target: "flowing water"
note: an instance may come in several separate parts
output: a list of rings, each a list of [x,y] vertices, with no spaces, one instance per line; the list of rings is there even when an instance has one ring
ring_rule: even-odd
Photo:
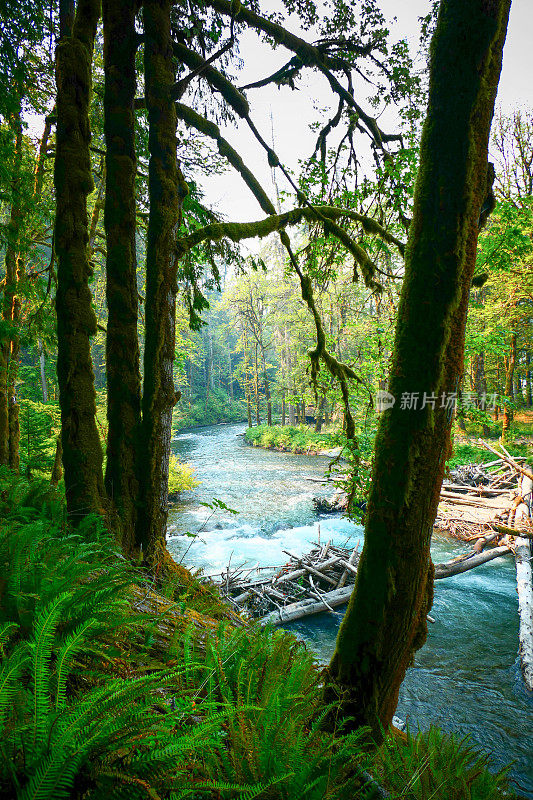
[[[512,775],[521,796],[533,798],[533,699],[524,688],[517,660],[518,620],[514,565],[509,557],[495,560],[468,573],[436,582],[432,617],[427,644],[416,654],[414,667],[409,669],[401,690],[397,715],[407,721],[411,729],[427,729],[432,722],[463,737],[470,733],[473,743],[492,753],[492,765],[497,768],[514,760]],[[231,561],[232,565],[278,566],[289,560],[283,549],[302,555],[318,537],[318,524],[322,541],[354,545],[362,533],[361,528],[337,515],[317,517],[313,509],[312,496],[332,494],[332,489],[308,478],[322,479],[329,459],[325,457],[310,457],[251,448],[243,443],[244,425],[227,425],[180,433],[173,442],[174,452],[194,466],[201,485],[184,497],[184,502],[171,512],[169,522],[169,547],[175,558],[188,566],[203,567],[206,573],[219,571]],[[291,630],[304,639],[324,663],[330,658],[344,609],[292,624]],[[462,551],[464,546],[445,538],[435,538],[432,548],[434,562],[444,561]],[[201,503],[211,503],[214,497],[238,512],[237,516],[223,509],[214,512]],[[184,534],[200,532],[195,539]]]

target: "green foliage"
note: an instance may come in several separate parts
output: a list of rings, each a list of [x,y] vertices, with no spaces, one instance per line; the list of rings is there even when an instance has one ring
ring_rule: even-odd
[[[362,732],[346,735],[325,733],[322,724],[329,710],[322,705],[320,679],[313,657],[297,640],[283,632],[258,627],[234,631],[222,631],[216,643],[212,642],[208,645],[207,662],[212,671],[208,680],[207,691],[211,701],[229,705],[235,710],[227,724],[225,750],[212,753],[206,761],[206,771],[218,780],[237,781],[253,786],[266,781],[263,797],[288,800],[361,797],[362,773],[370,758],[362,753]]]
[[[162,662],[131,678],[113,677],[114,658],[137,642],[138,669],[143,661],[142,628],[150,621],[132,613],[126,588],[139,577],[117,551],[97,519],[88,520],[75,536],[65,531],[62,507],[44,482],[27,483],[4,472],[0,476],[2,531],[0,538],[0,568],[3,580],[0,586],[0,641],[2,649],[0,668],[0,795],[21,800],[111,796],[119,798],[156,797],[162,786],[188,787],[187,769],[199,758],[203,748],[217,746],[221,718],[228,716],[224,710],[214,713],[206,702],[200,723],[192,727],[189,721],[195,705],[192,693],[182,692],[172,703],[163,693],[184,682],[183,676],[199,670],[190,660],[169,669]]]
[[[62,497],[44,481],[19,479],[4,469],[0,476],[0,796],[20,800],[109,800],[204,798],[284,800],[367,800],[377,795],[371,774],[398,796],[408,798],[449,797],[455,800],[495,800],[506,785],[504,772],[491,777],[482,758],[452,738],[433,731],[402,743],[389,740],[377,759],[363,746],[362,733],[327,732],[322,724],[330,708],[322,706],[321,674],[307,648],[285,632],[260,627],[220,628],[209,637],[176,627],[164,648],[153,649],[154,638],[172,603],[157,614],[138,614],[132,608],[130,585],[137,582],[148,596],[150,589],[145,577],[120,555],[98,518],[89,518],[72,535],[66,527]],[[218,499],[210,507],[226,508]]]
[[[22,398],[19,402],[20,409],[19,415],[21,434],[20,446],[21,464],[21,470],[50,474],[53,466],[57,439],[60,429],[60,410],[58,405],[54,403],[45,404],[39,401]]]
[[[383,746],[377,759],[378,773],[386,785],[394,792],[394,796],[406,800],[459,800],[465,798],[472,800],[499,800],[502,796],[513,797],[508,788],[507,769],[492,774],[488,769],[488,758],[479,754],[469,743],[468,737],[459,740],[453,735],[443,733],[433,726],[428,732],[414,737],[408,733],[405,742],[390,736]]]
[[[193,468],[186,463],[180,461],[178,457],[171,454],[169,464],[169,471],[168,490],[170,499],[176,499],[181,492],[191,490],[199,485],[199,481],[195,477]]]
[[[259,425],[252,428],[248,428],[245,433],[245,440],[254,446],[290,451],[296,453],[314,453],[340,446],[345,443],[345,438],[342,432],[328,433],[315,433],[313,429],[305,425],[293,426],[275,426]]]
[[[210,391],[206,404],[205,398],[200,398],[189,404],[183,400],[176,406],[173,417],[173,427],[176,432],[184,429],[211,425],[221,423],[242,422],[245,418],[245,413],[242,404],[238,402],[230,403],[229,397],[224,390],[216,388]]]
[[[454,451],[452,456],[447,462],[447,468],[452,469],[458,466],[469,464],[478,464],[487,463],[494,461],[495,457],[491,452],[480,446],[470,443],[462,443],[454,445]],[[521,456],[528,455],[528,449],[527,445],[513,444],[509,451],[512,456]]]

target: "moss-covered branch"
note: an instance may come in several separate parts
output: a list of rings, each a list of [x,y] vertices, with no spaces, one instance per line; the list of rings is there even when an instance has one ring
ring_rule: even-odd
[[[380,129],[375,119],[365,113],[353,97],[342,85],[333,74],[332,70],[338,69],[340,65],[338,60],[325,54],[322,49],[289,32],[282,26],[261,16],[248,8],[241,6],[236,16],[237,22],[243,22],[250,27],[262,32],[269,36],[277,43],[296,53],[303,65],[315,67],[321,71],[329,82],[331,87],[357,114],[366,127],[378,147],[382,147],[385,142],[392,141],[400,141],[402,137],[397,134],[388,134]],[[229,0],[207,0],[208,5],[225,15],[234,16],[234,4]],[[344,61],[342,69],[347,68]]]
[[[181,44],[173,42],[173,51],[175,56],[183,63],[206,79],[224,98],[229,105],[234,109],[239,116],[244,117],[248,116],[250,110],[246,97],[218,70],[210,64],[208,60],[204,59],[201,55]],[[173,98],[177,99],[179,92],[179,83],[174,90]]]
[[[347,209],[321,205],[298,208],[277,215],[273,214],[262,220],[247,223],[231,222],[213,223],[196,230],[186,236],[179,238],[176,243],[176,257],[180,258],[191,249],[206,240],[218,241],[224,238],[237,242],[250,238],[262,238],[272,233],[282,231],[288,226],[296,225],[304,221],[326,221],[333,222],[339,219],[348,218],[361,223],[366,232],[378,234],[386,241],[394,243],[401,251],[403,244],[390,234],[374,220]],[[375,266],[365,251],[338,225],[331,230],[353,256],[356,264],[360,267],[367,287],[375,290],[377,286],[373,279]]]
[[[189,126],[194,128],[210,138],[216,141],[219,153],[228,160],[228,161],[241,176],[265,213],[271,215],[275,215],[275,208],[257,179],[237,152],[221,134],[218,125],[206,119],[195,111],[182,103],[175,103],[178,118]]]

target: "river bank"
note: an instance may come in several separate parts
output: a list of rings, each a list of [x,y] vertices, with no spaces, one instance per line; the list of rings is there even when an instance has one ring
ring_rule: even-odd
[[[436,619],[424,648],[417,653],[414,667],[409,670],[401,690],[397,714],[415,730],[437,724],[462,736],[470,733],[473,744],[493,753],[493,764],[500,766],[514,759],[513,773],[524,797],[533,797],[533,766],[529,743],[533,737],[533,699],[524,689],[517,658],[518,622],[514,564],[511,559],[499,558],[471,572],[438,581],[432,615]],[[191,567],[202,567],[206,573],[222,571],[229,563],[268,566],[278,566],[286,562],[285,549],[300,555],[308,551],[321,528],[321,540],[340,545],[362,543],[362,529],[339,515],[316,515],[312,497],[326,497],[332,493],[331,484],[322,483],[327,459],[250,447],[243,444],[244,425],[214,427],[176,437],[174,450],[194,466],[201,485],[187,496],[169,522],[169,545],[176,558]],[[322,663],[330,660],[338,627],[344,609],[292,624],[290,630],[305,641]],[[437,534],[431,547],[435,563],[449,561],[463,552],[465,545]],[[216,496],[240,513],[213,512],[200,503],[209,502]],[[197,538],[191,539],[184,533],[200,531]]]
[[[260,425],[245,429],[244,438],[245,443],[260,448],[306,455],[325,455],[333,457],[337,457],[341,455],[346,439],[341,430],[324,433],[318,433],[308,426],[304,425],[295,426],[265,425]]]

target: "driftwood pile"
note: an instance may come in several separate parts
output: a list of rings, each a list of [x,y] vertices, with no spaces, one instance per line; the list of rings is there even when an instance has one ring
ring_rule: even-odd
[[[262,568],[275,574],[260,577],[260,568],[245,569],[241,566],[232,569],[230,564],[217,576],[213,576],[223,597],[239,612],[262,623],[283,624],[323,611],[330,611],[347,602],[354,585],[359,557],[358,546],[351,548],[335,546],[330,541],[322,545],[317,543],[309,553],[299,556],[284,550],[289,557],[288,562],[274,572],[274,568]]]
[[[512,554],[515,560],[519,618],[519,651],[522,674],[527,688],[533,692],[533,581],[532,558],[533,522],[533,473],[525,458],[512,457],[501,444],[501,453],[485,442],[480,443],[498,458],[487,464],[459,468],[452,474],[452,482],[443,483],[438,514],[435,524],[437,528],[465,541],[474,542],[472,551],[450,562],[435,566],[435,578],[447,577],[464,572],[505,554]]]
[[[513,528],[514,515],[521,498],[520,483],[526,458],[511,458],[506,452],[502,455],[484,442],[486,448],[499,457],[489,463],[468,465],[456,468],[451,474],[450,479],[444,481],[441,491],[440,502],[435,527],[462,541],[472,541],[485,535],[489,527],[497,532],[499,526]]]
[[[531,545],[533,541],[533,473],[523,458],[512,458],[502,445],[501,453],[486,443],[481,443],[498,458],[488,463],[457,468],[443,485],[435,527],[463,541],[473,543],[472,550],[448,562],[435,565],[435,580],[460,574],[505,554],[511,554],[515,557],[520,620],[519,647],[522,672],[527,688],[533,692],[533,585]],[[347,602],[353,589],[359,560],[358,545],[353,549],[335,546],[330,542],[320,546],[320,526],[319,541],[309,553],[299,556],[287,551],[290,560],[281,568],[237,567],[232,569],[230,563],[222,573],[212,576],[222,595],[237,613],[264,623],[283,624],[326,611],[331,611]]]

